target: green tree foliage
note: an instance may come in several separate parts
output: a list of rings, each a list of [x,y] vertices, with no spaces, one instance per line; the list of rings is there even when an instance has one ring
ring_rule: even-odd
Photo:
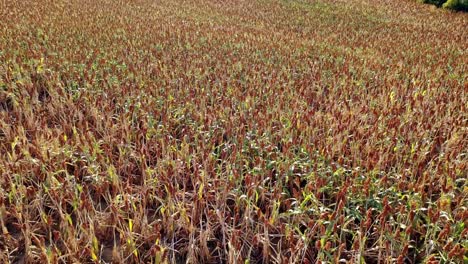
[[[418,0],[419,2],[436,5],[436,6],[445,8],[450,9],[462,11],[468,11],[468,0]]]
[[[455,10],[468,11],[468,0],[448,0],[447,2],[443,4],[443,7],[446,8],[454,9]]]
[[[431,4],[435,5],[439,7],[443,7],[441,6],[447,1],[445,0],[420,0],[420,2],[424,3]]]

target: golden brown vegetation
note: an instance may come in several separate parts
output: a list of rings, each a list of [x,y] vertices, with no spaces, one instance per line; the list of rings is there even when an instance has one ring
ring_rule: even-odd
[[[415,263],[462,262],[468,245],[467,129],[468,15],[429,8],[411,1],[359,0],[340,1],[286,0],[139,0],[35,1],[13,0],[0,3],[0,262],[55,263],[111,262],[116,263],[180,262],[197,263],[338,263]]]

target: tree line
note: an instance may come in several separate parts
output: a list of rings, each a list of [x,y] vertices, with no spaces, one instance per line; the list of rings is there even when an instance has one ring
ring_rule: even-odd
[[[431,4],[436,5],[436,6],[451,9],[461,11],[468,11],[468,0],[418,0],[419,2]]]

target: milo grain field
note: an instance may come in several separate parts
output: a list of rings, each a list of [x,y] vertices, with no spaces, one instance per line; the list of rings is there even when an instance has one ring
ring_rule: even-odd
[[[399,263],[468,263],[468,13],[450,11],[410,0],[35,0],[10,0],[0,2],[0,263]]]

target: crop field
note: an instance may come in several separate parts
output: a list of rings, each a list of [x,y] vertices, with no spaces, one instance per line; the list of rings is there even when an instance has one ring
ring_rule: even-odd
[[[0,0],[0,263],[435,263],[468,263],[468,14],[445,10],[408,0],[46,0]]]

